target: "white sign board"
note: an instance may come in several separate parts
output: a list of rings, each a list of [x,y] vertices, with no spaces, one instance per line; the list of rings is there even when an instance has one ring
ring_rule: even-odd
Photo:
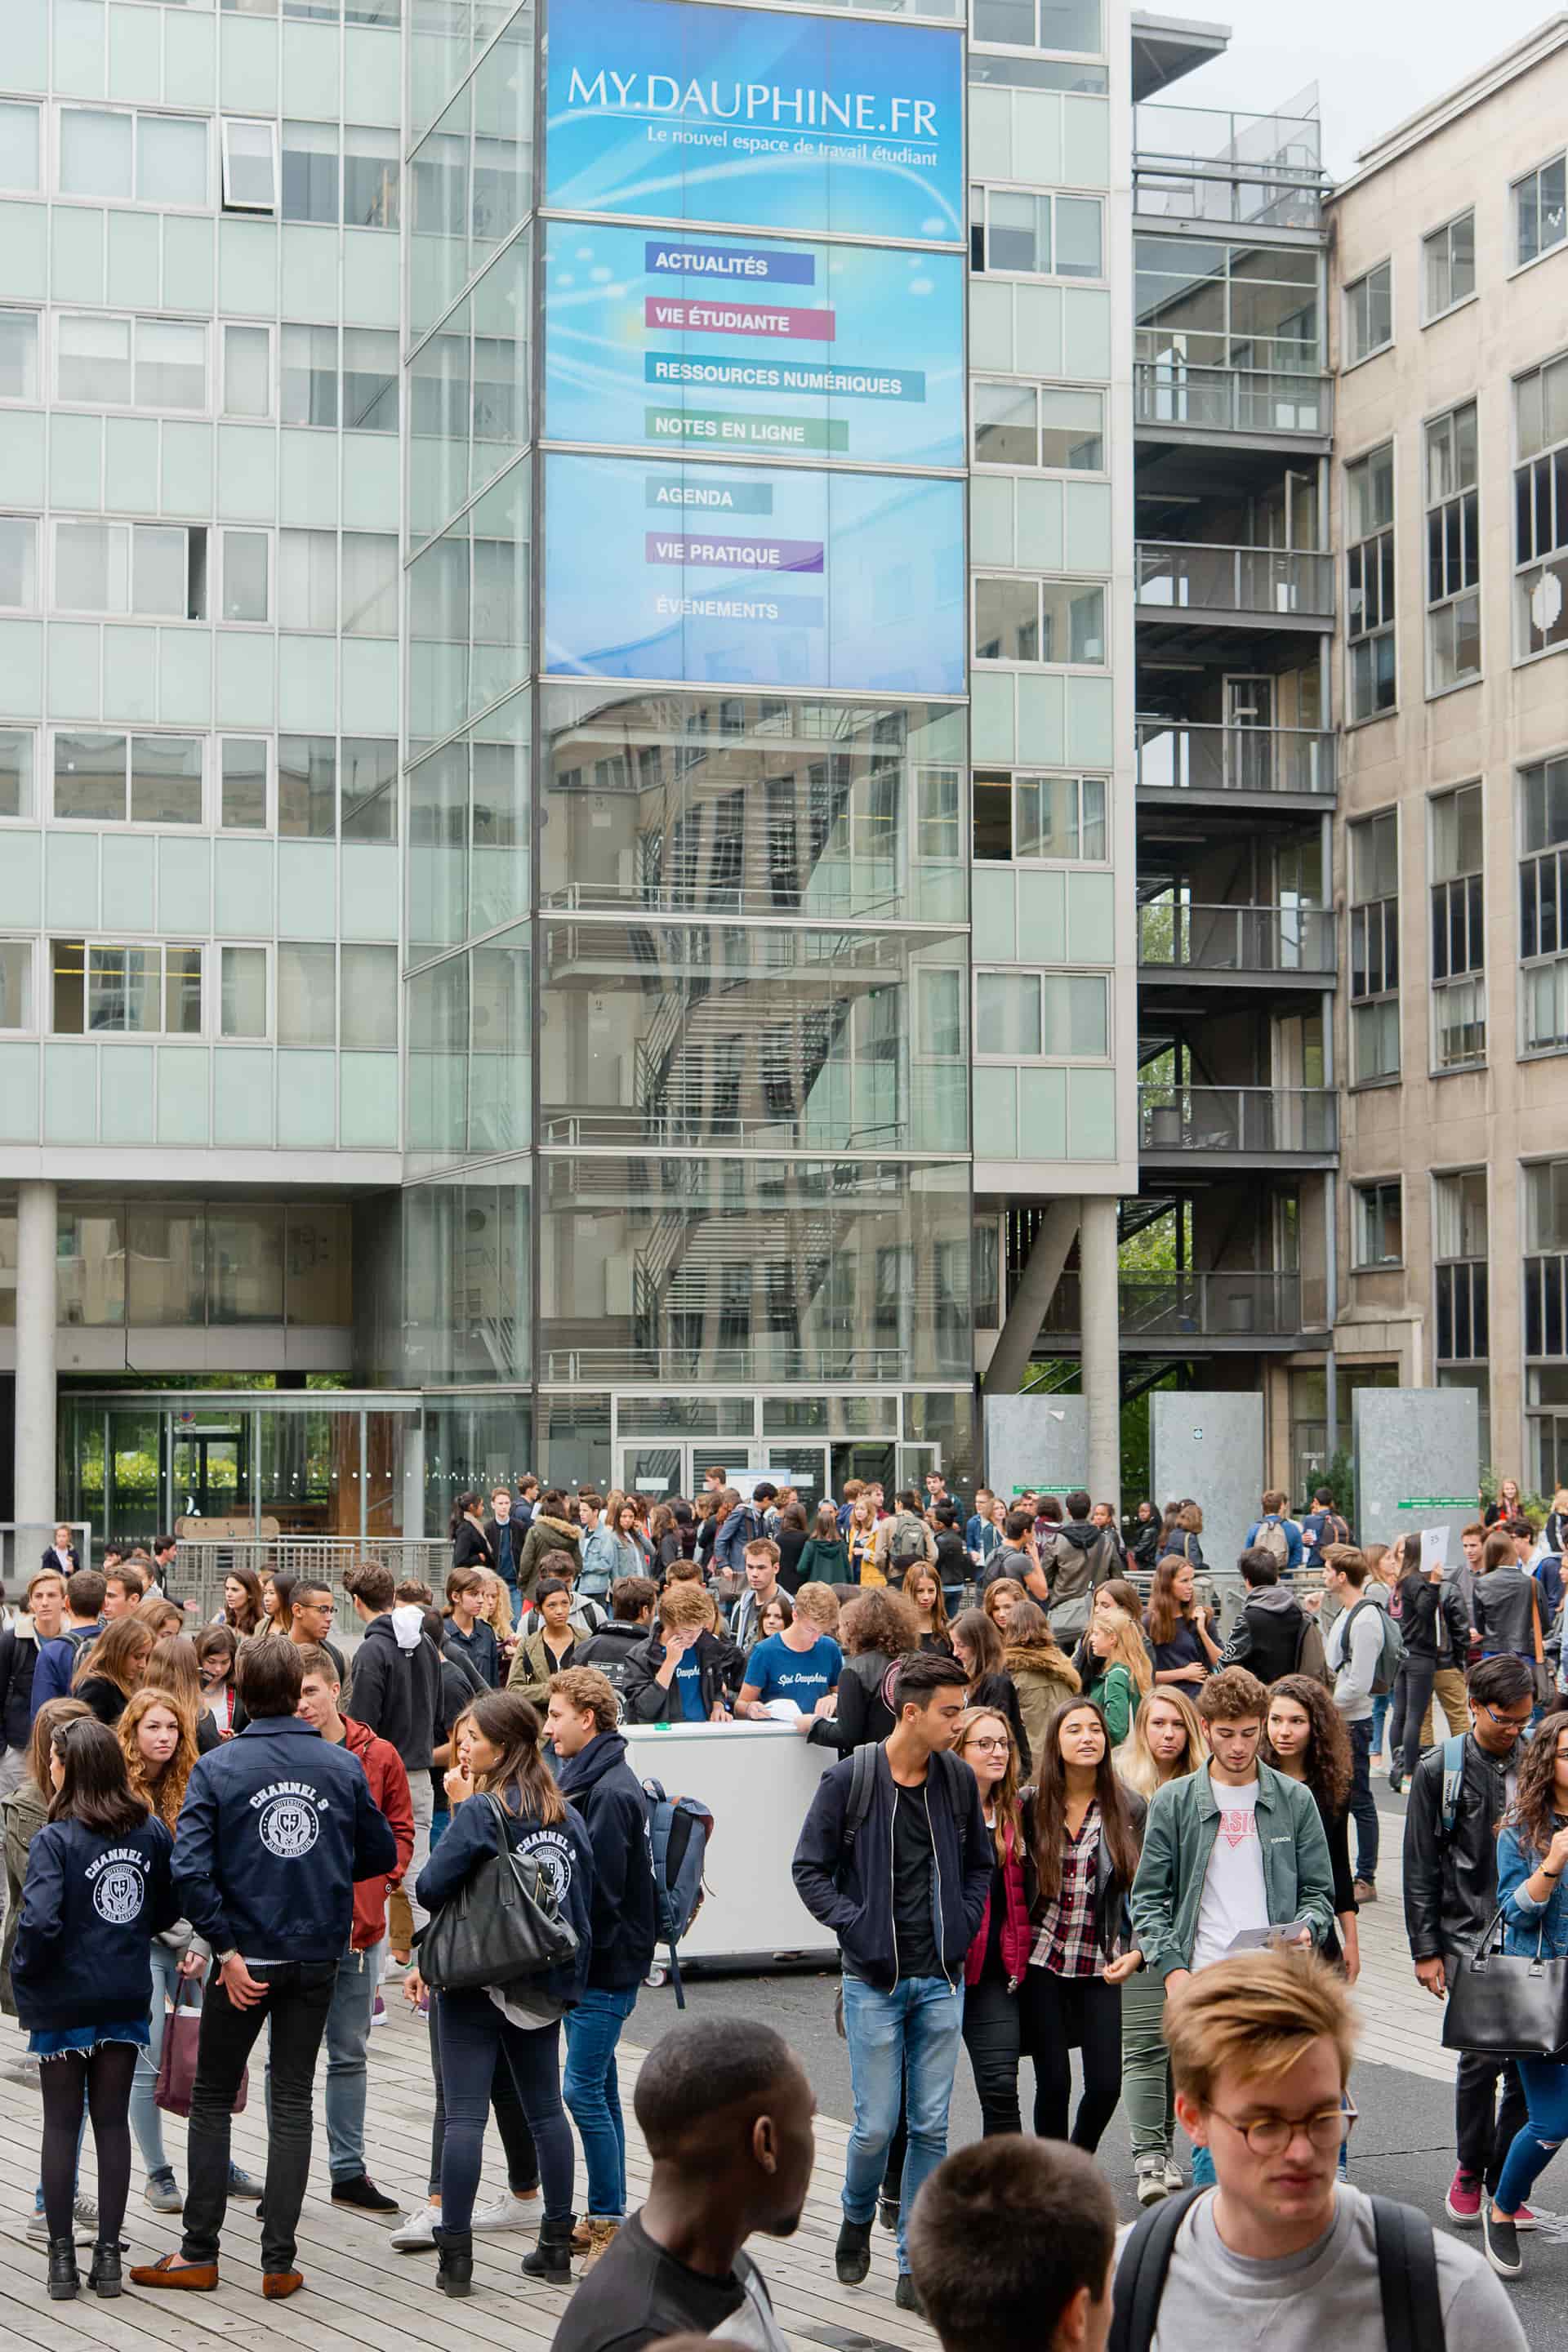
[[[768,1468],[747,1472],[731,1473],[728,1483],[740,1496],[744,1502],[752,1500],[758,1484],[770,1484],[781,1492],[786,1486],[802,1483],[797,1474],[787,1468]]]
[[[1420,1567],[1422,1574],[1427,1574],[1434,1569],[1444,1569],[1448,1565],[1449,1526],[1420,1530],[1421,1557]]]

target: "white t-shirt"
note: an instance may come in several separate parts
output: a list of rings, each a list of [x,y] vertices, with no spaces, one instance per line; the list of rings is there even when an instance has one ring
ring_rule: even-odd
[[[1190,1966],[1195,1971],[1225,1957],[1239,1932],[1267,1927],[1268,1921],[1261,1846],[1255,1816],[1259,1782],[1255,1779],[1244,1786],[1225,1786],[1210,1780],[1220,1812],[1215,1843],[1207,1868]]]

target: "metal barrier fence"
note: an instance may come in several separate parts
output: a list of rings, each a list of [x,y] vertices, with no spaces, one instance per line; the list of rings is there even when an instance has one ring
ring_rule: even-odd
[[[237,1566],[253,1570],[261,1579],[277,1572],[314,1579],[341,1595],[342,1572],[356,1562],[374,1559],[389,1567],[398,1580],[421,1580],[439,1597],[451,1559],[448,1539],[371,1538],[363,1542],[343,1538],[279,1535],[229,1539],[181,1538],[166,1587],[172,1598],[194,1606],[202,1622],[222,1611],[224,1580]],[[343,1630],[353,1635],[352,1616]]]

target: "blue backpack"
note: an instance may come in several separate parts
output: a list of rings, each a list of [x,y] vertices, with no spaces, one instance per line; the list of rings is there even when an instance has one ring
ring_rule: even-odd
[[[704,1896],[703,1871],[707,1847],[714,1829],[713,1815],[695,1799],[685,1797],[670,1801],[659,1781],[648,1777],[642,1784],[656,1895],[658,1933],[669,1948],[669,1971],[679,2008],[686,2007],[677,1948],[697,1915]],[[662,1971],[650,1974],[649,1982],[662,1981]]]

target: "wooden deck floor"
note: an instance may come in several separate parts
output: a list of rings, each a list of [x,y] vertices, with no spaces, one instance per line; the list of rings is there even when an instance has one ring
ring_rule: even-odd
[[[222,2287],[213,2295],[176,2297],[128,2291],[118,2302],[48,2303],[43,2245],[24,2236],[37,2176],[40,2111],[37,2092],[11,2074],[22,2041],[7,2024],[0,2034],[0,2342],[36,2352],[213,2352],[221,2343],[265,2352],[448,2352],[458,2338],[479,2336],[502,2352],[546,2352],[565,2297],[523,2280],[517,2264],[528,2241],[521,2235],[476,2238],[475,2299],[455,2307],[436,2293],[434,2253],[396,2254],[385,2243],[390,2226],[330,2205],[324,2134],[319,2114],[310,2189],[302,2215],[300,2258],[309,2290],[283,2305],[267,2305],[260,2296],[258,2227],[248,2208],[231,2207],[225,2236]],[[922,2322],[895,2308],[891,2237],[875,2231],[872,2275],[864,2288],[847,2293],[833,2279],[830,2254],[837,2223],[847,2122],[819,2118],[817,2167],[804,2223],[791,2242],[767,2241],[758,2249],[783,2326],[795,2347],[830,2347],[832,2352],[929,2352],[934,2339]],[[1395,1849],[1384,1863],[1380,1903],[1363,1916],[1363,1983],[1367,2055],[1446,2081],[1453,2064],[1439,2044],[1441,2010],[1415,1986],[1404,1944]],[[368,2147],[374,2177],[411,2206],[423,2201],[432,2101],[426,2026],[403,2013],[372,2034]],[[145,2261],[178,2243],[178,2218],[153,2216],[142,2200],[142,2169],[135,2161],[127,2228],[132,2261]],[[259,2097],[236,2124],[235,2156],[259,2174],[266,2151]],[[493,2133],[488,2140],[485,2195],[500,2194],[505,2179]],[[170,2118],[166,2137],[178,2178],[184,2179],[184,2126]],[[633,2203],[645,2192],[647,2164],[638,2143],[631,2161]],[[626,2088],[640,2053],[623,2049],[623,2102],[631,2123]],[[83,2158],[84,2189],[92,2190],[90,2137]]]

